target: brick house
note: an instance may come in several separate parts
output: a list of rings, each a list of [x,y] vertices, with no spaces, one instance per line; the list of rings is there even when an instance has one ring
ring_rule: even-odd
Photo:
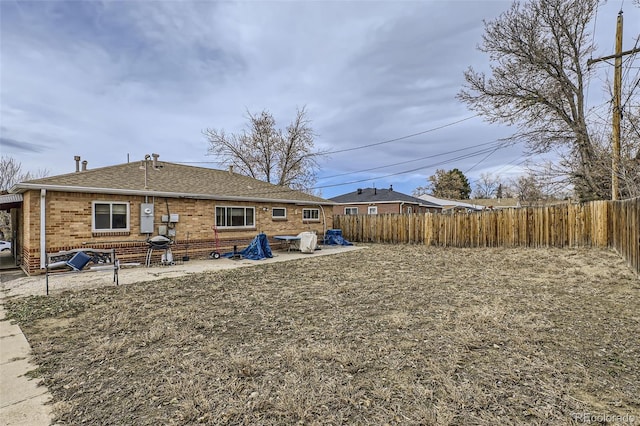
[[[414,213],[437,212],[441,211],[441,206],[424,200],[395,191],[391,187],[387,189],[370,188],[358,189],[356,191],[331,198],[330,200],[334,202],[333,211],[333,215],[343,215],[399,213]]]
[[[15,231],[16,263],[30,275],[42,273],[46,263],[42,253],[79,248],[115,248],[120,262],[144,262],[148,247],[147,239],[157,235],[166,235],[173,240],[172,250],[175,256],[187,254],[192,258],[206,258],[216,247],[216,232],[220,251],[230,251],[235,246],[242,249],[260,232],[271,238],[276,235],[295,235],[304,231],[314,231],[321,235],[333,225],[332,202],[305,193],[274,185],[232,172],[159,161],[155,153],[142,161],[87,170],[85,161],[81,170],[76,156],[76,172],[18,183],[11,190],[12,227]],[[7,208],[0,198],[0,209]]]

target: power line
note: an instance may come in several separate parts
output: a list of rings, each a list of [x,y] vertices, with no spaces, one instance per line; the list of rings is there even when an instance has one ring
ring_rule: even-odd
[[[470,168],[469,168],[463,173],[465,174],[472,170],[488,158],[500,148],[498,147],[497,147],[490,152],[482,159],[476,163]]]
[[[427,159],[434,158],[459,152],[474,148],[483,146],[488,145],[501,144],[501,139],[474,145],[467,147],[422,157],[410,160],[378,166],[366,169],[338,174],[319,178],[321,180],[325,180],[337,177],[365,172],[375,170],[406,164]]]
[[[319,180],[327,180],[332,178],[350,175],[355,175],[364,172],[386,168],[451,154],[489,145],[488,147],[469,153],[438,162],[377,177],[375,179],[385,178],[410,173],[428,168],[436,167],[456,161],[474,157],[479,155],[488,154],[471,168],[475,167],[498,150],[508,146],[502,144],[503,140],[498,139],[492,141],[474,145],[467,147],[436,154],[430,155],[415,159],[384,165],[361,170],[324,177],[319,178]],[[450,127],[479,116],[479,113],[471,116],[449,123],[416,133],[378,142],[351,148],[324,152],[327,154],[333,154],[347,152],[374,147],[414,137],[439,130],[445,128]],[[310,189],[315,190],[352,184],[369,181],[375,178],[366,178],[345,182],[316,186]],[[183,164],[221,164],[217,161],[200,161],[198,162],[176,162]],[[278,193],[291,191],[292,189],[288,187],[271,191],[265,193]],[[252,194],[248,192],[246,195]]]
[[[478,116],[480,114],[477,114],[449,123],[423,131],[408,135],[396,138],[374,143],[364,145],[352,148],[348,148],[339,150],[329,151],[325,154],[333,154],[353,151],[381,145],[402,140],[410,138],[435,131],[458,124],[465,121],[469,120]]]
[[[370,181],[376,179],[382,179],[394,176],[410,173],[424,169],[436,167],[446,164],[458,161],[462,159],[470,158],[490,152],[504,147],[490,147],[455,157],[439,162],[433,163],[410,169],[375,177],[370,177],[330,184],[315,186],[308,189],[313,190],[317,190],[341,186]],[[272,190],[257,189],[252,191],[248,191],[236,194],[237,195],[255,195],[256,193],[265,194],[272,194],[296,191],[294,189],[287,187],[279,187]],[[355,172],[351,174],[356,174]]]
[[[475,148],[484,147],[484,148],[437,162],[410,169],[375,177],[371,177],[336,183],[316,186],[309,189],[314,190],[347,185],[369,181],[375,179],[383,179],[389,177],[410,173],[424,169],[436,167],[485,154],[492,154],[500,149],[508,147],[507,145],[503,145],[501,139],[490,141],[462,148],[405,161],[356,171],[318,178],[320,181],[347,175],[355,175],[365,172],[414,162],[456,153]],[[260,190],[259,192],[266,194],[269,193],[279,193],[293,191],[287,187],[285,188],[280,188],[269,191]],[[256,192],[252,191],[237,195],[251,195]],[[180,163],[196,163],[194,162],[177,162]],[[213,162],[197,162],[200,163],[215,163]],[[488,157],[485,157],[482,161]]]
[[[347,148],[339,150],[327,151],[323,153],[327,155],[332,154],[347,152],[358,150],[381,145],[390,143],[406,139],[436,131],[445,128],[464,122],[479,116],[479,113],[471,116],[452,122],[439,126],[415,133],[391,139],[373,143],[351,148]],[[176,162],[182,164],[219,164],[219,161],[195,161],[193,162]]]
[[[531,155],[529,154],[525,154],[527,155],[520,156],[505,165],[497,171],[494,173],[498,174],[513,169],[513,168],[525,163]],[[511,164],[516,161],[520,160],[521,158],[522,160],[514,164]],[[512,166],[508,167],[506,167],[510,165]]]
[[[494,151],[502,147],[496,148],[487,148],[471,153],[449,159],[441,162],[429,164],[414,168],[397,172],[375,177],[377,180],[400,175],[410,173],[429,168],[437,167],[446,164],[468,158],[484,154],[491,151]],[[369,181],[375,179],[370,177],[347,182],[317,186],[311,189],[321,189],[352,184]]]

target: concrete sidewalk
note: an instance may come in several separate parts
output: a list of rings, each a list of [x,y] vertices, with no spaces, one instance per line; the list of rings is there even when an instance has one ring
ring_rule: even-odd
[[[7,426],[23,425],[28,426],[51,425],[52,420],[50,405],[46,404],[52,397],[46,387],[39,385],[40,380],[28,378],[25,374],[37,367],[31,362],[30,347],[19,326],[6,320],[5,310],[0,299],[0,425]]]

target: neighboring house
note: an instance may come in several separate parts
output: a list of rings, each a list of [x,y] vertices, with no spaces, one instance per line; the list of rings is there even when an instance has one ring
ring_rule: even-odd
[[[475,199],[471,200],[475,205],[484,207],[493,210],[497,209],[512,208],[520,208],[521,204],[519,200],[515,198],[492,198],[488,199]]]
[[[18,183],[12,188],[7,196],[0,196],[0,210],[11,210],[18,264],[29,274],[42,273],[45,266],[45,253],[78,248],[115,248],[120,262],[144,262],[148,247],[147,239],[157,235],[166,235],[173,240],[172,251],[176,259],[187,253],[191,258],[204,258],[216,248],[216,232],[221,252],[244,247],[260,232],[271,238],[276,235],[296,235],[303,231],[314,231],[321,235],[333,225],[333,202],[305,193],[274,185],[232,172],[158,161],[156,154],[146,160],[89,170],[84,162],[81,170],[76,156],[76,172]],[[154,250],[154,258],[163,254]]]
[[[470,199],[468,202],[459,200],[451,200],[438,198],[430,195],[425,194],[419,196],[420,199],[431,202],[435,204],[440,205],[445,213],[457,211],[478,211],[488,209],[515,208],[519,208],[520,204],[517,199],[512,198],[480,199]]]
[[[477,211],[482,210],[486,207],[479,205],[473,204],[456,200],[451,200],[438,198],[427,194],[424,194],[416,197],[426,202],[429,202],[437,205],[441,207],[443,213],[458,211]]]
[[[374,214],[397,213],[414,213],[437,212],[441,211],[441,207],[433,203],[395,191],[391,187],[387,189],[370,188],[358,189],[356,191],[331,198],[330,200],[336,203],[333,207],[333,214],[340,215]]]

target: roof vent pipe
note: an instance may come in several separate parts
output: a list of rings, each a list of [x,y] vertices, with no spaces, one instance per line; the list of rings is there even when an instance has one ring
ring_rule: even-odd
[[[88,162],[87,160],[83,160],[82,163],[82,171],[86,171],[87,170],[87,166]]]
[[[357,193],[358,195],[362,194],[362,189],[360,188],[357,189]]]
[[[229,165],[228,172],[229,170],[229,174],[233,174],[233,165]]]
[[[389,191],[393,191],[393,187],[394,186],[390,185]]]
[[[80,163],[81,157],[77,155],[75,156],[74,157],[76,168],[76,173],[80,171]]]
[[[152,161],[153,167],[153,169],[157,169],[158,167],[158,160],[159,154],[153,153],[151,155],[153,159]]]

